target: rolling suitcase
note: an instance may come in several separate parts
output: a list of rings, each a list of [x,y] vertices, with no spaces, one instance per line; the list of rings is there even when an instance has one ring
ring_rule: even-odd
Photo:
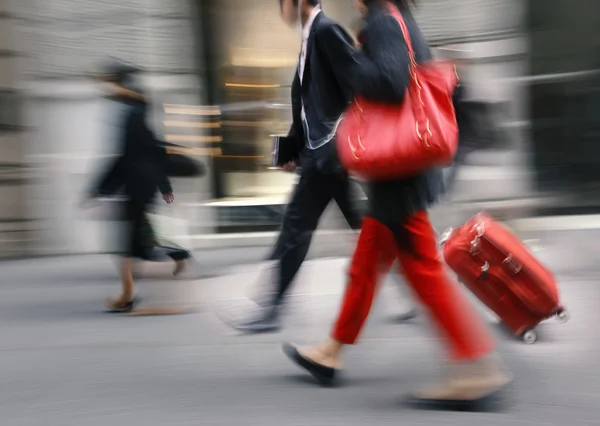
[[[444,258],[446,262],[468,289],[499,317],[504,324],[516,335],[521,337],[525,343],[532,344],[538,339],[534,328],[542,321],[553,316],[566,323],[570,315],[560,303],[558,287],[553,274],[532,255],[522,242],[507,229],[485,213],[479,213],[459,228],[447,231],[442,238]]]

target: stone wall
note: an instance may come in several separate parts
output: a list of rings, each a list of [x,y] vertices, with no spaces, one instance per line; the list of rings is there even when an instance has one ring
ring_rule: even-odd
[[[420,5],[416,12],[416,16],[427,39],[434,44],[456,43],[456,42],[509,37],[523,30],[524,2],[520,0],[421,0]]]
[[[115,124],[111,117],[116,109],[102,98],[102,93],[96,84],[85,77],[97,68],[100,62],[111,56],[137,64],[145,70],[146,85],[153,100],[154,113],[148,120],[160,136],[169,131],[161,124],[166,119],[162,104],[200,104],[202,100],[202,87],[198,73],[194,34],[194,3],[190,0],[19,0],[12,3],[14,15],[18,18],[17,34],[26,54],[19,73],[19,83],[28,100],[24,119],[33,129],[26,141],[28,160],[35,164],[42,179],[31,190],[28,213],[35,221],[35,241],[33,254],[99,252],[112,246],[106,237],[107,224],[91,220],[94,215],[76,210],[76,202],[106,159],[115,149]],[[176,183],[180,202],[196,202],[208,193],[208,185],[203,181]]]
[[[30,56],[23,71],[26,78],[64,78],[84,75],[97,62],[109,56],[116,56],[135,63],[154,73],[193,73],[195,69],[194,38],[191,22],[193,17],[192,2],[187,0],[31,0],[23,2],[19,13],[22,19],[21,35]]]
[[[296,63],[300,40],[298,31],[291,30],[282,23],[276,2],[269,0],[220,0],[210,2],[212,24],[214,28],[216,50],[223,57],[231,56],[232,63],[245,54],[250,57],[246,62],[260,58],[264,64],[270,61],[260,56],[270,54],[276,56],[281,64]],[[477,40],[512,37],[521,30],[523,19],[523,3],[519,0],[422,0],[415,14],[426,37],[432,44],[443,44]],[[351,0],[322,0],[323,8],[326,13],[347,28],[352,27],[359,15],[351,5]]]
[[[0,200],[0,257],[11,256],[21,256],[26,252],[29,245],[31,224],[27,212],[29,195],[28,190],[32,182],[32,171],[25,159],[26,150],[24,142],[27,136],[27,129],[22,116],[23,97],[20,88],[19,80],[24,52],[18,36],[19,21],[13,12],[14,2],[3,0],[0,4]]]

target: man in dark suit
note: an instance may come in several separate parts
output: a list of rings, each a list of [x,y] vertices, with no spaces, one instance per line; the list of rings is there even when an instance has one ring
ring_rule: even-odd
[[[285,295],[307,254],[314,231],[323,212],[332,199],[337,203],[352,229],[360,228],[361,217],[353,207],[350,180],[337,160],[334,138],[341,116],[351,99],[351,91],[334,75],[330,61],[336,60],[324,54],[323,44],[332,43],[332,38],[343,38],[352,44],[352,39],[342,28],[327,17],[322,11],[318,0],[278,0],[282,17],[289,26],[296,27],[299,22],[302,26],[302,46],[297,70],[292,86],[292,102],[293,122],[288,136],[283,143],[293,144],[298,150],[298,160],[282,164],[283,170],[294,171],[298,165],[301,169],[300,176],[284,216],[281,232],[270,259],[278,261],[277,288],[261,305],[258,312],[243,320],[232,324],[237,330],[248,332],[268,332],[277,330],[280,326],[280,309]]]

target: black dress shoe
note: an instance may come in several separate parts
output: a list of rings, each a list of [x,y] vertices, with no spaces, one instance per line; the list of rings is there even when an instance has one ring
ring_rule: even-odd
[[[129,313],[133,311],[135,307],[141,300],[142,299],[138,297],[134,297],[132,300],[124,304],[119,306],[115,306],[110,308],[106,308],[105,312],[108,313]]]
[[[282,347],[284,354],[299,366],[308,372],[323,386],[330,386],[334,384],[338,371],[334,368],[325,366],[303,357],[295,346],[285,342]]]
[[[279,307],[275,306],[269,306],[271,307],[262,308],[248,318],[240,321],[227,321],[231,327],[238,331],[252,334],[276,332],[281,328],[280,313]]]

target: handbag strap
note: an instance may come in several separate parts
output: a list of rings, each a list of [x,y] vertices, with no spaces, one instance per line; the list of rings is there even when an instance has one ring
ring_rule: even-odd
[[[390,2],[387,3],[389,14],[397,20],[399,24],[408,49],[409,57],[412,66],[416,66],[415,52],[414,51],[411,37],[403,17],[400,11],[395,5]]]

